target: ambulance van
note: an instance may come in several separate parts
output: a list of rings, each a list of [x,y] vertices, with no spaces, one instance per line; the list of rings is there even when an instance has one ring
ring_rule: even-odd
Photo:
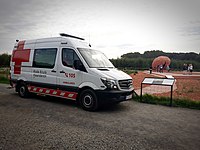
[[[11,74],[10,81],[11,84],[22,98],[28,97],[29,93],[35,93],[39,95],[46,95],[69,99],[77,101],[85,110],[94,111],[98,109],[100,105],[108,102],[111,103],[117,103],[128,100],[132,98],[133,89],[132,78],[125,73],[115,68],[113,65],[102,52],[92,49],[90,45],[82,38],[62,33],[59,37],[44,38],[43,39],[16,41],[12,54],[10,66],[11,67],[10,74]]]

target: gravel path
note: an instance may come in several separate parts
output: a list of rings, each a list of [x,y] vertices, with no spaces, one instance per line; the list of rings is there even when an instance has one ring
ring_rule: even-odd
[[[139,103],[132,101],[125,102],[111,107],[107,107],[97,112],[88,112],[81,109],[73,102],[61,99],[42,97],[34,97],[27,99],[23,99],[13,92],[13,90],[7,90],[4,85],[0,85],[0,149],[16,149],[83,149],[159,149],[159,150],[163,149],[198,150],[200,146],[200,111],[187,109],[166,107]]]

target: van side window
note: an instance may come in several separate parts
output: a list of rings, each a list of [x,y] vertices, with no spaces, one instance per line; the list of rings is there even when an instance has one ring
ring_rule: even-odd
[[[77,55],[74,51],[74,50],[67,48],[63,48],[62,51],[62,61],[63,65],[69,67],[74,68],[74,60],[79,60],[79,59]]]
[[[46,49],[35,49],[33,63],[33,67],[44,68],[53,68],[55,64],[56,55],[57,53],[57,49],[55,48],[48,48]]]

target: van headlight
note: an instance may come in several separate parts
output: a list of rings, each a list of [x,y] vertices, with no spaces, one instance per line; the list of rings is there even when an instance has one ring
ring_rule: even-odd
[[[117,84],[115,80],[106,78],[101,78],[101,80],[105,86],[109,89],[117,89]]]

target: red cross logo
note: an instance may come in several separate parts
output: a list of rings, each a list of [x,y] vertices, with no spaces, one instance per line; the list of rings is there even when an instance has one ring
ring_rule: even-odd
[[[12,62],[16,63],[14,65],[14,74],[21,74],[21,66],[22,62],[29,62],[30,52],[31,49],[24,49],[24,47],[25,41],[20,41],[18,44],[17,49],[15,50],[13,50],[12,58]]]

